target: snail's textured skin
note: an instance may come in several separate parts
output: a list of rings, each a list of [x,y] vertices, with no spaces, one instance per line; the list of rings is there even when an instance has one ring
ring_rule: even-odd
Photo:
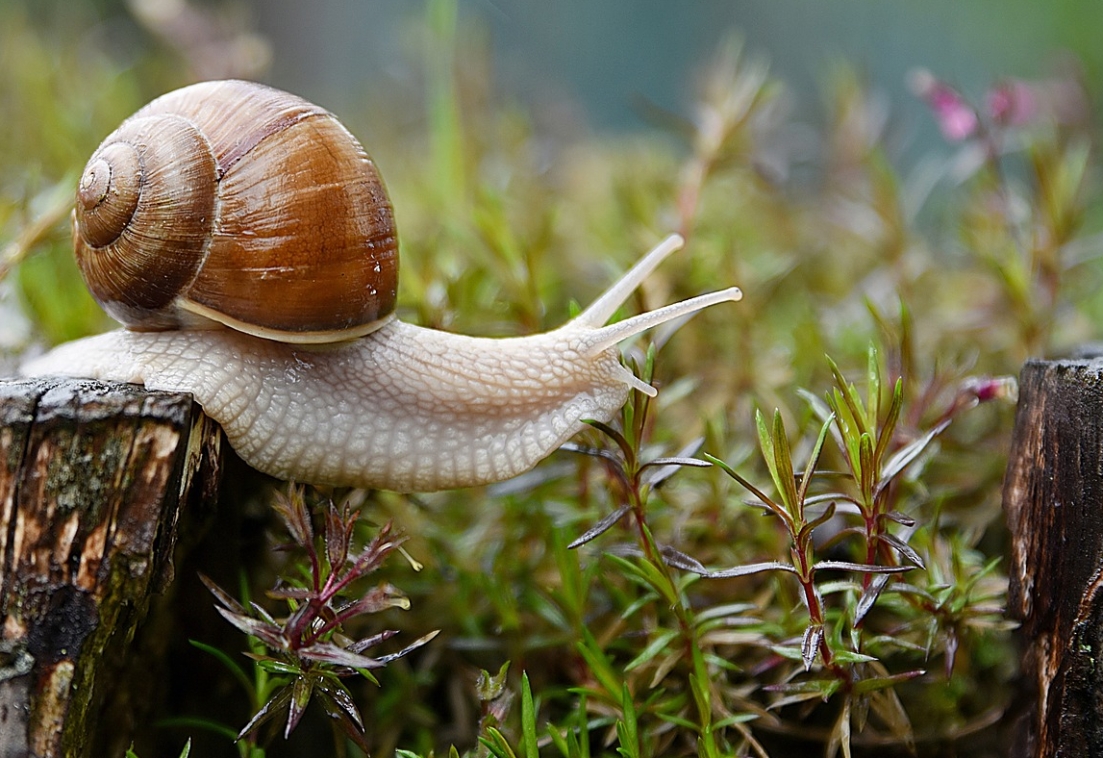
[[[353,341],[321,347],[299,346],[264,339],[222,328],[157,332],[116,331],[63,345],[24,367],[25,374],[78,376],[143,384],[152,389],[192,393],[207,413],[222,425],[233,448],[250,465],[273,476],[307,482],[422,492],[495,482],[526,471],[581,429],[585,419],[606,421],[623,405],[631,388],[655,394],[620,363],[617,343],[644,330],[720,302],[740,299],[735,288],[696,297],[607,326],[600,326],[641,279],[681,242],[674,236],[655,249],[581,315],[559,329],[533,336],[502,339],[468,337],[419,327],[393,319],[371,334]]]
[[[255,338],[226,329],[138,333],[121,330],[64,345],[28,368],[35,373],[70,374],[145,384],[148,388],[191,392],[208,414],[221,423],[234,450],[253,467],[280,478],[407,491],[430,491],[502,480],[529,469],[580,429],[582,419],[607,420],[624,402],[629,391],[616,347],[606,349],[595,359],[580,359],[580,336],[560,330],[530,337],[505,340],[472,338],[429,330],[393,320],[368,338],[318,350]]]

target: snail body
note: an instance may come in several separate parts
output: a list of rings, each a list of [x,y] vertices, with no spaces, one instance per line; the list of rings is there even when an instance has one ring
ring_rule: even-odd
[[[105,298],[104,286],[90,283],[90,290],[127,328],[63,345],[23,367],[26,374],[79,376],[144,384],[152,389],[191,393],[208,414],[222,425],[233,448],[249,465],[277,477],[305,482],[426,492],[503,480],[529,469],[579,431],[587,420],[609,421],[634,388],[652,395],[656,392],[621,364],[618,343],[649,328],[741,296],[736,287],[711,293],[606,325],[613,313],[663,259],[683,244],[676,234],[664,240],[577,317],[558,329],[532,336],[494,339],[458,335],[403,323],[392,315],[396,279],[364,283],[359,274],[319,274],[324,303],[346,298],[334,282],[352,279],[350,299],[369,293],[372,304],[341,313],[334,322],[312,317],[298,324],[285,318],[238,330],[243,317],[209,295],[216,286],[196,287],[205,273],[194,273],[177,294],[147,298],[119,287]],[[338,210],[367,216],[360,221],[334,220],[346,245],[273,233],[268,240],[291,236],[289,253],[310,263],[298,273],[310,279],[315,250],[338,249],[338,269],[359,250],[363,269],[397,277],[396,239],[389,202],[378,178],[345,184],[329,180]],[[272,124],[337,120],[293,96],[255,84],[233,82],[237,112],[262,122],[266,136],[256,141],[239,128],[236,164],[252,160],[251,150],[280,132]],[[121,253],[100,256],[106,234],[97,230],[90,245],[83,217],[98,214],[97,205],[120,190],[102,188],[120,182],[118,169],[99,167],[106,154],[130,148],[109,148],[113,134],[90,161],[79,190],[73,230],[78,257],[105,258],[81,270],[109,270]],[[231,227],[249,240],[262,235],[221,218],[233,203],[215,199],[208,224],[213,241],[175,231],[190,219],[170,223],[168,253],[184,255],[197,246],[208,259]],[[201,112],[217,110],[209,92],[186,88],[146,106],[157,111],[175,97],[169,130],[203,121],[179,103]],[[288,227],[325,235],[336,206],[321,201],[317,222],[294,220]],[[161,174],[219,179],[234,173],[214,151],[215,172],[168,169]],[[228,288],[232,301],[251,289],[252,278],[265,279],[266,264],[258,264]],[[142,144],[158,139],[145,108],[121,126],[120,131],[139,123]],[[261,100],[274,99],[295,118],[266,118],[267,109],[248,102],[255,87]],[[372,164],[357,142],[351,152],[354,178]],[[151,234],[127,231],[144,254]],[[334,132],[343,146],[347,131],[324,126],[325,140]],[[277,154],[280,167],[296,161]],[[263,151],[266,156],[279,153],[274,144]],[[189,250],[177,254],[173,239]],[[289,213],[281,204],[275,215]]]

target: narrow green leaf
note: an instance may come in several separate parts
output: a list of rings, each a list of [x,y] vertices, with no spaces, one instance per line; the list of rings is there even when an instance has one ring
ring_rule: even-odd
[[[825,701],[838,691],[842,684],[840,679],[832,677],[827,679],[816,679],[786,682],[774,685],[766,685],[763,689],[770,692],[778,692],[793,696],[808,695],[819,698]],[[776,648],[772,649],[794,660],[800,660],[800,650],[795,648]],[[772,703],[771,709],[776,708],[778,704]]]
[[[301,673],[301,669],[297,666],[291,664],[268,656],[257,656],[248,652],[247,655],[257,661],[257,665],[267,671],[267,672],[283,676],[298,677]]]
[[[551,742],[559,751],[564,758],[574,758],[578,755],[577,750],[577,740],[573,739],[574,735],[572,731],[568,730],[562,735],[549,723],[547,726],[547,733]]]
[[[857,652],[852,650],[841,649],[834,652],[836,662],[851,664],[872,662],[878,660],[877,657]]]
[[[526,758],[539,758],[539,750],[536,729],[536,710],[529,680],[526,672],[522,672],[522,710],[521,714],[524,751]]]
[[[671,641],[677,637],[679,632],[675,629],[666,629],[661,632],[631,661],[625,666],[624,671],[629,672],[653,659],[657,655],[665,650]]]
[[[780,410],[775,409],[772,428],[773,448],[775,456],[774,470],[776,470],[775,482],[788,511],[791,515],[794,522],[798,524],[803,521],[802,505],[797,496],[795,474],[792,463],[791,452]]]
[[[829,400],[836,417],[836,426],[840,435],[842,443],[841,450],[845,454],[852,474],[857,482],[860,467],[859,450],[859,441],[861,433],[860,425],[854,420],[853,415],[845,400],[842,392],[834,387],[829,396]]]
[[[779,476],[776,467],[776,458],[774,449],[772,436],[765,420],[760,410],[756,408],[755,415],[755,421],[761,452],[766,463],[772,479],[777,487]]]
[[[828,362],[839,392],[840,398],[850,412],[851,419],[854,423],[859,434],[871,431],[863,413],[861,399],[855,387],[845,379],[838,367],[831,358],[827,357]],[[835,408],[837,414],[839,409]]]
[[[877,473],[874,468],[874,447],[871,435],[863,431],[859,441],[859,464],[860,486],[865,507],[872,507],[874,492],[874,485]]]
[[[807,492],[809,486],[822,451],[823,446],[834,421],[834,414],[832,413],[824,420],[816,442],[805,468],[797,495],[797,499],[803,509],[806,500]]]
[[[578,692],[578,706],[576,712],[578,715],[578,730],[579,758],[590,758],[590,747],[589,722],[587,718],[588,711],[587,704],[587,694],[584,692]]]
[[[485,746],[495,758],[517,758],[516,754],[501,731],[494,727],[489,727],[485,736],[479,736],[479,742]]]
[[[642,559],[637,564],[641,576],[645,578],[652,589],[663,598],[664,602],[673,606],[679,602],[678,590],[672,583],[669,576],[657,566],[649,561]]]
[[[899,305],[899,336],[900,362],[901,372],[904,377],[912,377],[916,373],[911,370],[914,364],[914,342],[913,337],[914,331],[913,327],[914,319],[911,310],[901,297]]]
[[[830,502],[821,514],[812,520],[805,523],[798,533],[795,541],[800,542],[808,539],[815,529],[831,520],[834,516],[836,512],[835,502]]]
[[[706,673],[702,678],[701,670],[696,670],[690,676],[690,687],[693,694],[697,713],[700,723],[695,727],[699,735],[698,744],[698,755],[708,758],[720,758],[711,721],[712,708],[711,703],[711,693],[709,687],[709,679]]]
[[[644,370],[641,375],[643,381],[650,383],[654,376],[654,370],[658,347],[653,341],[648,346],[645,363]]]
[[[624,445],[621,446],[626,456],[626,460],[631,460],[627,451],[636,449],[638,440],[636,433],[636,408],[635,403],[630,401],[626,403],[622,407],[622,427],[624,430]],[[633,373],[639,374],[638,367],[635,367]]]
[[[680,727],[688,732],[696,730],[698,726],[691,720],[682,715],[671,713],[661,712],[656,714],[663,722]]]
[[[907,681],[922,676],[926,673],[924,670],[913,670],[893,675],[860,680],[854,684],[854,692],[857,694],[863,694],[886,688],[890,688]]]
[[[881,378],[880,363],[876,346],[871,342],[867,354],[867,409],[866,418],[868,422],[868,429],[872,432],[876,430],[877,421],[880,417]]]
[[[693,672],[690,678],[691,687],[693,691],[698,710],[702,731],[707,731],[711,722],[711,716],[713,709],[711,684],[713,679],[710,673],[700,646],[697,639],[693,639],[691,652],[693,665]]]
[[[622,682],[589,629],[584,627],[582,631],[583,638],[577,643],[576,648],[585,661],[590,672],[605,691],[606,696],[611,699],[622,689]]]
[[[736,713],[722,719],[714,724],[714,730],[720,731],[730,726],[747,723],[758,719],[760,715],[751,713]]]
[[[618,720],[616,728],[619,741],[617,752],[625,758],[641,758],[641,754],[638,730],[637,715],[632,695],[626,683],[622,683],[621,706],[623,718]]]
[[[774,645],[770,647],[772,652],[786,659],[794,661],[803,661],[803,654],[801,648],[783,645]],[[774,689],[772,686],[770,689]]]
[[[903,404],[903,380],[899,377],[894,386],[893,393],[888,412],[884,422],[880,429],[874,456],[875,465],[880,471],[884,456],[892,440]]]

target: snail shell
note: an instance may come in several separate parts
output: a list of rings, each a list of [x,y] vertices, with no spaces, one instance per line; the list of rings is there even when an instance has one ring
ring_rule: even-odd
[[[289,342],[327,342],[358,337],[379,327],[394,311],[397,289],[397,237],[391,203],[373,162],[358,141],[329,112],[294,95],[254,83],[232,80],[197,84],[163,95],[134,114],[106,139],[90,159],[80,180],[73,218],[73,238],[78,264],[93,295],[109,314],[133,330],[159,330],[195,326],[207,318],[253,335]]]

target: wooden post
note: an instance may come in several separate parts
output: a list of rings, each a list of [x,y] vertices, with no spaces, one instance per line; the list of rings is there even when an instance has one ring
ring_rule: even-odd
[[[133,725],[100,718],[106,709],[131,712],[138,703],[112,704],[122,694],[119,679],[130,653],[128,646],[154,595],[171,582],[178,523],[187,503],[214,502],[221,468],[222,433],[188,396],[146,391],[134,386],[85,381],[0,380],[0,758],[123,755]]]
[[[1103,359],[1028,362],[1021,373],[1019,402],[1003,496],[1012,542],[1010,581],[1010,613],[1022,622],[1024,676],[1030,705],[1025,711],[1014,755],[1030,756],[1103,756]]]

